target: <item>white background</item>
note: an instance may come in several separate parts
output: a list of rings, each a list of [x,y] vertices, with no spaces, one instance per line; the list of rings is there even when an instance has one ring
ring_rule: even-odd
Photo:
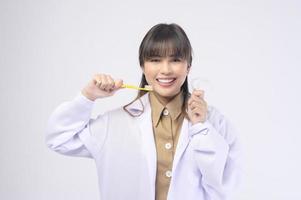
[[[245,152],[244,184],[236,199],[251,200],[266,200],[301,199],[300,185],[301,173],[301,163],[300,148],[301,134],[299,126],[301,107],[300,85],[301,5],[300,1],[285,0],[209,1],[200,0],[196,1],[180,0],[166,1],[84,1],[74,0],[32,1],[0,0],[0,86],[1,92],[0,107],[1,111],[0,154],[0,200],[51,200],[80,200],[84,199],[97,200],[99,196],[96,170],[93,160],[60,155],[49,150],[44,143],[45,126],[49,116],[56,106],[65,101],[70,100],[78,93],[95,73],[107,73],[116,78],[122,78],[126,83],[138,84],[141,76],[138,60],[138,47],[143,37],[152,26],[161,22],[176,23],[183,27],[191,41],[194,51],[194,55],[191,76],[199,76],[207,78],[214,87],[206,93],[208,103],[215,106],[231,120],[238,130]],[[97,101],[93,113],[94,117],[100,112],[126,104],[136,96],[136,90],[122,90],[113,97]]]

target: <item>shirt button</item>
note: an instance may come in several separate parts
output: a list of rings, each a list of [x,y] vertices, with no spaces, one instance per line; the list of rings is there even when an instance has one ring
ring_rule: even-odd
[[[167,116],[169,113],[170,112],[166,109],[164,109],[163,114],[165,116]]]
[[[166,143],[165,146],[166,149],[170,149],[172,147],[171,143]]]
[[[166,176],[166,177],[170,178],[172,175],[172,173],[169,169],[168,172],[167,170],[165,174]]]

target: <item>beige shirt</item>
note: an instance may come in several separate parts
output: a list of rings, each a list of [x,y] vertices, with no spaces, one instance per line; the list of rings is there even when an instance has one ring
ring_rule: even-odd
[[[150,100],[152,111],[152,121],[156,146],[157,154],[157,163],[156,186],[156,200],[166,200],[171,178],[172,165],[177,144],[183,120],[185,115],[182,113],[183,97],[183,93],[181,92],[179,93],[164,107],[157,98],[154,93],[150,92]]]

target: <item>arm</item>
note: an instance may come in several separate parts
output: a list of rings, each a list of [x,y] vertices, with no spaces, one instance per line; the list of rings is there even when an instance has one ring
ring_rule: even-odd
[[[99,115],[96,120],[90,118],[94,103],[95,102],[87,98],[80,92],[72,101],[65,102],[58,106],[51,115],[48,121],[46,129],[46,135],[45,140],[48,147],[53,150],[61,154],[73,156],[89,157],[93,157],[93,155],[99,151],[100,147],[104,140],[104,136],[96,138],[91,132],[97,132],[97,135],[105,135],[106,131],[106,124],[108,119],[108,115]]]
[[[206,192],[208,199],[218,200],[221,199],[228,199],[239,184],[240,177],[242,176],[241,157],[241,148],[235,131],[233,127],[225,117],[213,109],[208,117],[208,120],[203,123],[197,123],[190,128],[194,139],[193,143],[195,151],[195,159],[202,176],[202,184],[203,188]]]
[[[104,143],[107,132],[107,128],[108,114],[100,115],[95,119],[90,119],[90,117],[95,100],[99,98],[103,98],[111,96],[122,87],[123,81],[119,80],[115,81],[111,76],[103,74],[95,74],[93,77],[77,96],[71,101],[63,103],[55,109],[55,110],[51,115],[48,121],[46,131],[46,143],[49,148],[59,153],[72,156],[92,157],[96,158],[97,153],[99,152],[103,143]]]

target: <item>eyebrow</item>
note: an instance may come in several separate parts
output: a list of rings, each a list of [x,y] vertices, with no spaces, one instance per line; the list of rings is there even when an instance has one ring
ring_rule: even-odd
[[[171,58],[180,58],[182,56],[176,55],[176,54],[172,54],[172,55],[167,56],[167,57],[171,57]],[[159,57],[159,58],[162,58],[163,56],[160,55],[153,55],[153,56],[151,56],[153,59],[154,57]],[[164,57],[166,57],[164,56]]]

